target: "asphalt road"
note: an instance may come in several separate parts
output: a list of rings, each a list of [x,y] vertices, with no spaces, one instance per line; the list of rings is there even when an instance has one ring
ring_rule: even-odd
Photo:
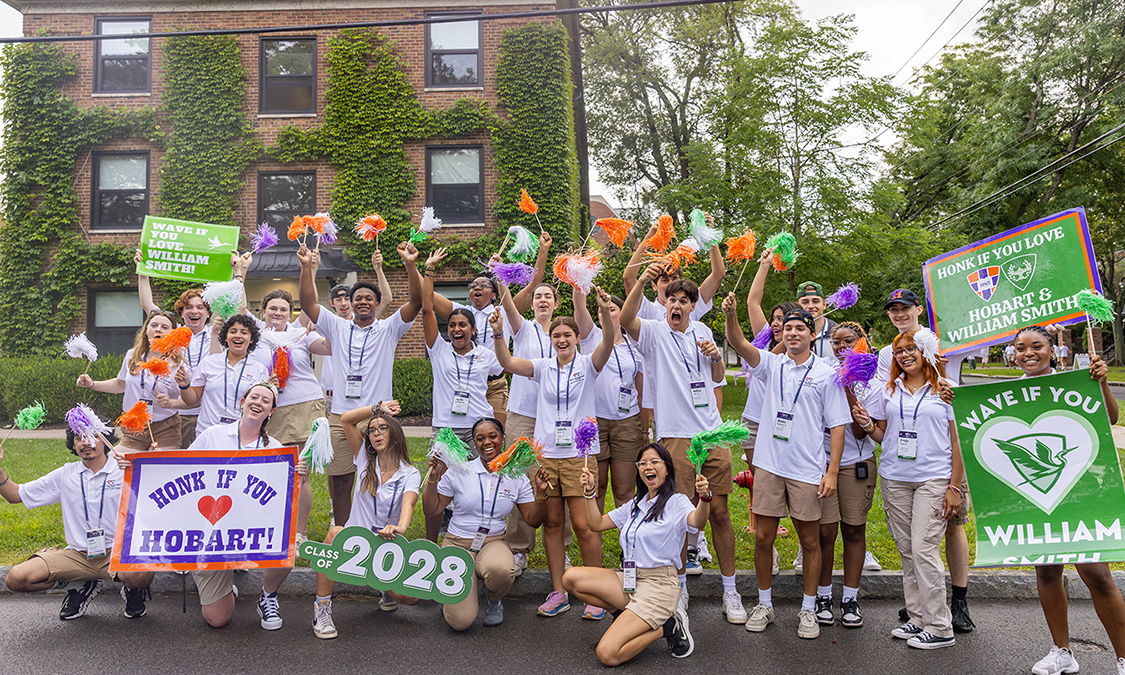
[[[445,626],[438,606],[430,602],[384,614],[374,601],[341,597],[334,601],[334,619],[341,636],[333,640],[316,640],[310,629],[313,601],[282,600],[284,627],[275,633],[261,630],[252,600],[239,599],[232,625],[220,630],[209,629],[200,617],[196,596],[188,596],[188,612],[182,615],[179,595],[154,597],[147,616],[133,621],[121,617],[123,602],[114,592],[96,598],[85,617],[64,623],[57,618],[61,597],[37,594],[0,596],[0,672],[22,675],[95,673],[99,675],[233,673],[471,673],[537,675],[604,672],[592,649],[609,623],[581,621],[578,608],[550,620],[534,616],[536,601],[514,598],[505,603],[507,622],[490,630],[477,625],[460,635]],[[897,623],[897,601],[864,602],[865,628],[826,627],[817,641],[796,638],[796,603],[779,603],[779,620],[761,635],[726,623],[716,600],[695,600],[690,612],[696,652],[684,661],[671,658],[662,639],[620,669],[625,672],[662,673],[863,673],[920,675],[932,673],[1024,674],[1050,648],[1049,638],[1038,604],[1025,601],[977,602],[970,606],[979,630],[959,637],[955,647],[929,652],[910,649],[888,634]],[[1084,673],[1114,673],[1114,658],[1089,602],[1073,602],[1070,614],[1073,645]]]

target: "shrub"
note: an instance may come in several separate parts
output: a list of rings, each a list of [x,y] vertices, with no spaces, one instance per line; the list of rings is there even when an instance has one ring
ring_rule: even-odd
[[[402,408],[401,416],[416,416],[423,415],[428,416],[432,414],[432,397],[433,383],[431,365],[429,361],[424,359],[410,359],[395,361],[393,372],[393,392],[395,399],[399,401]]]
[[[0,358],[0,416],[9,420],[21,409],[38,401],[44,404],[47,411],[45,423],[52,424],[61,423],[67,411],[81,401],[90,406],[105,420],[110,423],[121,413],[121,395],[107,394],[79,388],[75,382],[86,366],[86,360],[67,358],[35,357]],[[122,357],[114,355],[100,358],[90,366],[89,373],[94,380],[109,379],[115,377],[120,367]]]

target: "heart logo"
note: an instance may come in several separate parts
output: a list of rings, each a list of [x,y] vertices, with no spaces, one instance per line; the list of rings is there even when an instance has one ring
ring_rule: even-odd
[[[1091,466],[1098,452],[1099,444],[1097,434],[1088,421],[1071,411],[1053,410],[1037,417],[1031,425],[1012,417],[997,417],[981,425],[974,439],[974,453],[981,466],[1048,514],[1054,510]]]
[[[228,495],[224,495],[216,499],[210,496],[203,496],[198,502],[197,507],[200,513],[213,525],[214,525],[229,512],[232,506],[232,500]]]

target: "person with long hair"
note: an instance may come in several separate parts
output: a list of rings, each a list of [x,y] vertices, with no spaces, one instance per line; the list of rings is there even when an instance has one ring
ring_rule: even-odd
[[[596,533],[618,528],[623,568],[617,571],[593,567],[573,567],[564,573],[564,584],[567,590],[583,601],[613,611],[614,620],[597,645],[596,656],[605,666],[617,666],[633,658],[656,640],[666,638],[673,656],[684,659],[694,648],[686,610],[679,605],[680,587],[677,573],[684,540],[687,535],[706,526],[712,499],[707,480],[702,474],[695,474],[693,489],[701,497],[697,506],[677,488],[676,467],[668,450],[658,443],[650,443],[644,447],[636,464],[638,471],[635,482],[636,497],[603,516],[594,501],[598,480],[588,468],[583,470],[587,518]]]
[[[358,478],[356,482],[350,518],[345,525],[336,525],[329,530],[325,542],[330,545],[344,527],[363,527],[388,540],[393,540],[397,535],[406,533],[419,497],[421,478],[419,471],[411,463],[404,433],[401,424],[391,416],[401,411],[398,401],[380,401],[369,408],[357,408],[342,414],[341,423],[352,448]],[[332,616],[332,594],[336,583],[320,572],[316,576],[316,599],[314,605],[313,633],[316,637],[324,639],[335,638],[338,634]],[[394,611],[401,604],[415,605],[421,600],[389,591],[382,591],[379,606],[384,611]]]
[[[487,604],[482,624],[489,628],[503,623],[502,601],[516,578],[514,554],[504,537],[507,515],[513,509],[521,510],[524,521],[533,528],[541,524],[546,510],[548,485],[546,472],[540,468],[535,474],[534,488],[527,477],[507,478],[492,472],[488,465],[504,451],[504,427],[498,420],[485,416],[474,423],[471,432],[478,459],[469,461],[467,471],[452,471],[438,458],[430,458],[428,477],[422,494],[423,510],[427,515],[436,516],[450,507],[452,514],[442,546],[459,546],[470,552],[475,562],[470,594],[459,603],[443,605],[443,617],[454,631],[464,631],[472,626],[478,615],[477,578],[481,579],[487,590]]]
[[[161,354],[151,349],[151,343],[171,332],[176,326],[175,314],[161,310],[154,310],[147,315],[135,338],[133,347],[126,353],[116,378],[96,382],[85,372],[77,378],[77,386],[111,394],[123,394],[122,410],[127,411],[139,401],[145,401],[152,416],[148,432],[134,433],[126,429],[118,448],[126,452],[148,451],[153,443],[165,449],[181,448],[180,418],[177,409],[182,387],[176,385],[189,377],[179,354]],[[166,360],[174,372],[174,376],[157,377],[139,366],[154,357]]]

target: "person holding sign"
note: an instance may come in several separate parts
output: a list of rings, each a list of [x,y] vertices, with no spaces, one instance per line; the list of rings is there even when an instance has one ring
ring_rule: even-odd
[[[179,449],[181,441],[180,418],[176,408],[185,407],[180,399],[182,386],[176,386],[190,375],[183,369],[180,355],[175,353],[166,355],[151,350],[151,343],[171,332],[176,326],[175,314],[155,309],[146,318],[135,338],[134,345],[126,354],[116,378],[96,382],[85,372],[77,378],[77,386],[111,394],[123,394],[122,411],[128,411],[140,401],[145,401],[152,416],[147,432],[136,433],[126,430],[118,447],[128,452],[147,451],[154,444],[165,449]],[[158,377],[144,368],[143,364],[157,359],[165,361],[176,374]]]
[[[139,618],[146,613],[145,600],[151,598],[149,587],[154,576],[152,572],[113,573],[109,570],[124,475],[116,462],[106,461],[111,447],[100,437],[92,444],[67,429],[66,447],[82,461],[65,464],[40,478],[22,485],[15,482],[0,468],[0,495],[11,504],[23,503],[28,509],[60,503],[66,547],[40,550],[26,561],[11,567],[6,576],[6,583],[11,592],[37,592],[57,587],[67,590],[59,616],[62,621],[81,618],[106,581],[123,581],[122,595],[126,600],[124,617]],[[0,464],[5,455],[0,447]]]
[[[695,473],[693,489],[700,497],[697,507],[677,488],[675,463],[666,449],[657,442],[644,446],[637,462],[636,497],[603,516],[594,502],[597,487],[596,478],[588,468],[583,470],[587,518],[596,533],[618,528],[622,558],[622,571],[585,567],[570,568],[564,575],[564,583],[567,589],[585,602],[613,610],[614,621],[598,643],[596,651],[599,661],[607,666],[617,666],[633,658],[656,640],[666,638],[673,657],[686,658],[694,649],[686,610],[679,605],[680,588],[677,573],[685,537],[707,525],[712,496],[705,476]]]
[[[854,419],[873,440],[883,444],[880,468],[881,490],[888,526],[902,559],[903,583],[908,620],[891,632],[894,637],[906,640],[910,648],[935,649],[955,645],[952,617],[945,593],[945,577],[939,547],[948,520],[956,517],[961,509],[963,466],[952,408],[939,394],[938,346],[936,337],[927,329],[898,334],[892,343],[894,360],[883,396],[875,398],[866,409],[861,403],[853,407]]]
[[[543,463],[548,472],[550,485],[543,528],[543,538],[553,590],[539,609],[540,616],[554,616],[570,608],[562,584],[566,541],[563,536],[564,504],[569,507],[572,526],[586,565],[600,565],[602,560],[601,541],[588,527],[580,482],[581,471],[587,460],[579,455],[574,432],[579,422],[595,415],[596,379],[613,352],[614,335],[607,331],[591,355],[577,353],[579,328],[571,317],[558,317],[551,322],[548,333],[555,356],[530,360],[512,357],[505,342],[500,311],[496,310],[489,320],[497,359],[506,372],[527,378],[534,385],[537,395],[534,437],[544,443]],[[603,325],[612,325],[609,296],[598,288],[598,304]],[[599,608],[588,607],[583,616],[599,620],[605,614]]]
[[[341,423],[351,445],[358,475],[350,518],[346,525],[335,525],[329,531],[324,543],[330,545],[344,527],[364,527],[388,540],[393,540],[396,534],[406,534],[419,496],[421,479],[419,471],[411,464],[402,426],[391,416],[399,411],[398,401],[377,402],[370,408],[357,408],[342,414]],[[332,593],[337,583],[318,571],[316,578],[316,600],[314,606],[313,632],[316,637],[324,639],[335,638],[338,634],[332,618]],[[420,601],[391,591],[383,591],[379,608],[385,611],[394,611],[400,603],[413,605]]]
[[[525,522],[533,528],[541,524],[545,515],[549,488],[547,471],[540,469],[536,472],[534,489],[527,477],[508,478],[490,472],[489,464],[504,450],[504,429],[500,422],[492,418],[480,418],[473,426],[472,433],[478,461],[471,460],[460,470],[451,470],[439,458],[431,457],[422,497],[424,514],[435,517],[451,507],[452,514],[442,546],[459,546],[470,552],[476,564],[470,594],[460,603],[443,605],[443,615],[448,625],[458,632],[470,628],[478,615],[477,577],[481,579],[487,588],[488,600],[483,621],[485,627],[499,626],[503,620],[502,600],[516,578],[514,555],[504,537],[507,516],[512,509],[518,507]]]

